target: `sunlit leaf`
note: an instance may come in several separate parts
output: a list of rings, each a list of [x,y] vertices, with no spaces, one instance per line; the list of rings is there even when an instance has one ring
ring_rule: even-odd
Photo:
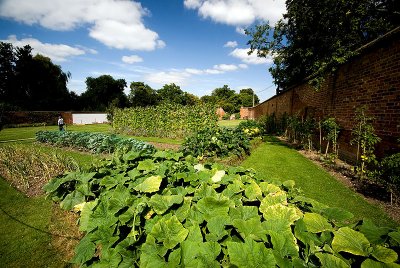
[[[370,244],[366,237],[361,233],[354,230],[348,227],[343,227],[334,232],[334,238],[332,244],[333,249],[337,252],[342,252],[340,251],[351,253],[355,255],[366,256],[370,255]]]
[[[160,187],[162,180],[161,176],[153,176],[146,178],[143,182],[135,187],[135,190],[143,192],[150,193],[158,191],[160,188]]]

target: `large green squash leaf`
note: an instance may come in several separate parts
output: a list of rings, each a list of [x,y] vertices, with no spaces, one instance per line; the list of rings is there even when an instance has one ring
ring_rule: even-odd
[[[290,229],[289,229],[285,231],[275,232],[277,231],[268,231],[268,233],[271,237],[271,241],[273,246],[274,253],[275,252],[282,257],[286,256],[297,257],[298,257],[299,253],[299,247],[298,247],[296,239]]]
[[[359,228],[359,231],[364,234],[369,241],[374,244],[380,244],[385,242],[386,238],[385,236],[391,231],[391,229],[386,227],[379,227],[374,224],[371,220],[365,219],[362,224]]]
[[[82,193],[78,191],[74,191],[66,196],[63,201],[60,202],[60,207],[65,210],[72,210],[74,206],[82,203],[85,202],[85,197]]]
[[[315,255],[317,256],[321,263],[322,267],[331,268],[331,267],[340,268],[348,268],[351,266],[349,265],[341,259],[331,254],[325,253],[316,253]]]
[[[215,238],[211,241],[217,241],[223,237],[224,236],[228,234],[229,233],[225,230],[225,226],[230,224],[230,217],[226,216],[216,216],[212,218],[209,219],[207,223],[207,228],[209,231],[214,237]]]
[[[289,207],[279,204],[271,206],[263,207],[260,206],[260,211],[263,215],[265,222],[263,222],[263,226],[268,230],[278,231],[286,231],[290,225],[291,225],[297,220],[301,217],[301,212],[297,210],[297,209],[293,207]]]
[[[343,209],[335,207],[331,207],[333,208],[325,208],[321,210],[321,214],[330,220],[337,222],[343,222],[351,219],[355,216],[353,214]]]
[[[233,221],[234,220],[237,219],[248,220],[252,218],[256,218],[260,219],[260,217],[258,213],[258,208],[255,206],[241,206],[243,205],[232,208],[230,208],[229,213],[229,215]]]
[[[147,178],[140,184],[133,188],[138,191],[149,193],[152,193],[158,191],[160,187],[162,180],[161,176],[151,176]]]
[[[78,244],[75,249],[75,254],[72,260],[70,261],[73,263],[79,264],[80,263],[84,263],[89,260],[93,258],[95,253],[96,245],[93,243],[88,235],[86,235]]]
[[[228,215],[229,208],[232,204],[232,201],[228,198],[222,195],[215,197],[205,197],[198,201],[196,206],[201,213],[203,214],[206,219],[210,219],[217,215],[223,216],[224,215]]]
[[[254,181],[251,181],[249,185],[248,183],[245,187],[245,196],[250,200],[254,200],[252,201],[259,200],[262,198],[262,193],[261,189],[258,184]]]
[[[341,227],[338,231],[334,232],[334,238],[332,244],[333,249],[337,252],[342,252],[340,251],[351,253],[355,255],[365,256],[369,256],[370,252],[370,244],[366,237],[361,233],[354,230],[348,227]]]
[[[152,235],[148,235],[146,239],[146,242],[142,245],[141,249],[140,260],[140,267],[144,268],[163,267],[167,267],[166,263],[163,257],[166,254],[167,250],[164,246],[157,245],[155,239]]]
[[[109,198],[108,201],[108,208],[110,212],[114,214],[129,205],[128,202],[131,197],[131,194],[129,190],[125,187],[119,184],[116,188],[108,193]]]
[[[275,268],[276,262],[271,249],[267,249],[263,243],[256,242],[251,239],[246,239],[244,243],[238,242],[227,242],[228,253],[230,262],[238,267],[250,267]]]
[[[396,261],[397,261],[398,257],[397,253],[393,250],[379,245],[377,245],[373,247],[372,256],[378,260],[385,263],[392,263]]]
[[[172,249],[179,243],[185,240],[189,232],[188,230],[184,228],[180,221],[179,221],[175,215],[170,218],[170,219],[166,220],[165,218],[161,218],[152,228],[151,233],[158,241],[163,242],[163,245],[168,249]]]
[[[80,219],[79,221],[80,225],[79,230],[82,231],[91,231],[89,230],[88,229],[89,223],[91,214],[92,214],[94,208],[97,204],[98,203],[98,199],[94,200],[96,201],[86,202],[82,209]]]
[[[156,169],[157,167],[157,166],[152,159],[146,159],[144,160],[139,162],[137,169],[141,171],[149,172]]]
[[[183,267],[202,267],[206,268],[211,267],[220,267],[220,263],[216,260],[221,251],[221,246],[216,242],[204,242],[184,241],[182,244],[182,261]]]
[[[157,214],[162,214],[166,212],[171,206],[175,204],[179,204],[183,202],[183,198],[182,195],[160,195],[156,194],[151,197],[148,203],[154,210]]]
[[[256,241],[265,241],[266,243],[267,239],[266,234],[267,232],[263,227],[259,218],[255,217],[248,220],[238,219],[237,219],[233,221],[233,225],[244,239],[246,238],[250,238]]]
[[[400,266],[399,264],[395,263],[386,263],[378,262],[374,260],[370,259],[366,259],[361,265],[361,268],[399,268]]]
[[[303,220],[306,226],[307,230],[308,231],[312,233],[320,233],[324,231],[332,231],[333,229],[331,225],[327,220],[327,219],[320,215],[321,214],[313,213],[305,213],[304,216]]]
[[[267,207],[279,204],[286,205],[287,205],[287,197],[286,192],[282,191],[278,191],[276,192],[268,194],[261,202],[260,209],[261,210],[265,210]]]

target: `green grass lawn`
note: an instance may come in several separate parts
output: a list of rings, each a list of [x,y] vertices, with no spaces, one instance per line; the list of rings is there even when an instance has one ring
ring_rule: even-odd
[[[233,128],[238,126],[240,122],[245,121],[243,120],[238,119],[236,120],[219,120],[218,123],[219,126],[224,127]]]
[[[52,200],[47,200],[43,197],[32,198],[28,198],[10,186],[0,177],[0,238],[0,267],[64,267],[65,265],[61,257],[51,245],[52,236],[48,229],[52,213]]]
[[[332,207],[339,207],[347,210],[354,214],[357,219],[365,218],[369,218],[374,221],[377,225],[394,226],[398,226],[383,210],[369,203],[360,195],[356,193],[337,180],[324,170],[310,161],[295,150],[277,141],[262,143],[242,164],[242,166],[255,169],[260,177],[266,179],[272,179],[281,181],[290,180],[294,180],[304,196],[311,198]]]

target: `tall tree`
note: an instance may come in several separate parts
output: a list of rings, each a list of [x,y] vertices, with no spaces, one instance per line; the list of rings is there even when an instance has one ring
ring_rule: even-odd
[[[254,105],[260,104],[259,103],[259,97],[254,93],[253,89],[249,88],[245,88],[247,89],[241,89],[238,95],[238,96],[240,100],[240,106],[245,107],[251,107]]]
[[[268,23],[255,26],[254,28],[245,31],[252,39],[248,42],[251,52],[256,52],[259,57],[274,56],[274,64],[269,70],[279,88],[284,89],[312,75],[311,83],[318,88],[325,73],[333,71],[342,63],[352,56],[359,47],[392,29],[400,24],[400,5],[398,0],[340,0],[336,1],[328,0],[286,0],[287,12],[282,20],[278,22],[272,31]]]
[[[127,103],[127,98],[124,92],[124,89],[127,85],[125,79],[115,79],[109,75],[102,75],[96,78],[87,77],[86,82],[87,89],[81,96],[85,109],[88,110],[105,111],[110,103],[119,107],[124,107]]]
[[[6,103],[10,103],[12,100],[12,90],[14,89],[15,77],[15,60],[14,49],[12,44],[8,43],[0,42],[0,98],[1,102]]]
[[[129,101],[131,105],[137,107],[137,106],[142,107],[148,106],[155,105],[158,103],[158,99],[157,92],[149,86],[148,85],[143,83],[144,82],[132,82],[130,85],[131,90],[128,96]]]
[[[173,83],[169,84],[166,84],[160,89],[157,92],[158,97],[160,102],[168,102],[180,104],[185,104],[185,94],[181,89],[181,88]]]

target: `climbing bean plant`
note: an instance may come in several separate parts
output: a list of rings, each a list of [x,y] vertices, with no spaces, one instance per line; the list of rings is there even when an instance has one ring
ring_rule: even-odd
[[[138,136],[168,137],[169,138],[183,138],[198,131],[209,127],[213,127],[217,125],[216,107],[209,105],[203,105],[185,106],[174,104],[162,104],[158,106],[140,107],[121,109],[115,109],[113,117],[113,126],[116,131],[127,133]]]

